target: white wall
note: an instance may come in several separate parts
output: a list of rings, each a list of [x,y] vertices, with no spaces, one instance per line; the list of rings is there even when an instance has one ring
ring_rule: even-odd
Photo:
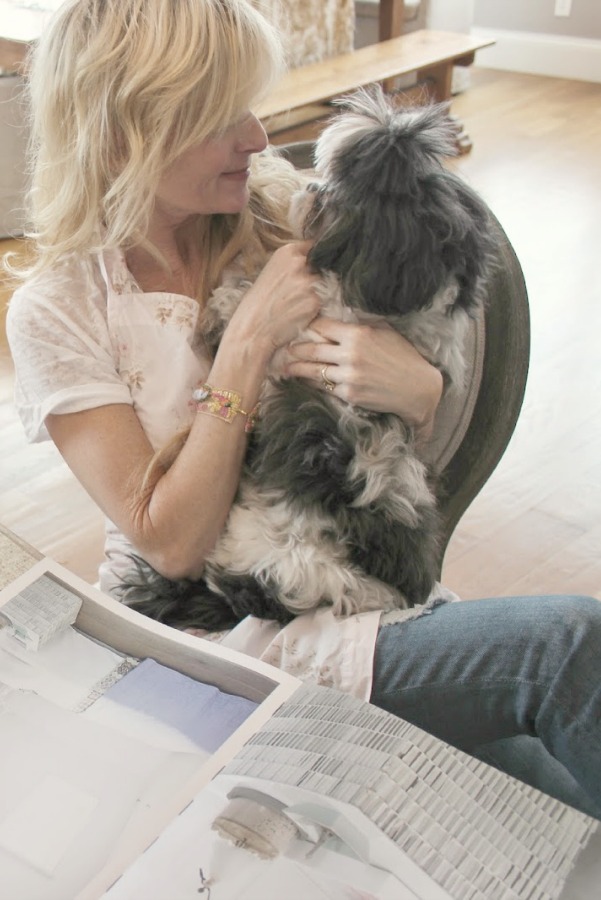
[[[445,31],[468,33],[473,25],[475,0],[426,0],[426,23],[428,28]]]
[[[495,46],[478,53],[478,64],[487,67],[589,81],[601,83],[601,0],[572,0],[570,15],[566,17],[555,16],[555,0],[475,0],[473,33],[496,38]]]
[[[555,0],[475,0],[474,17],[474,24],[478,27],[496,28],[512,31],[522,31],[601,40],[601,2],[597,0],[571,0],[571,12],[568,17],[554,16]]]

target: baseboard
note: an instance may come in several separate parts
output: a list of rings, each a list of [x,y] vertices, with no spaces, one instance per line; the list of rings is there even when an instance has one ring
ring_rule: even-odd
[[[498,30],[473,27],[470,32],[476,37],[493,37],[496,41],[495,45],[477,52],[476,64],[483,67],[601,83],[601,40],[536,33]]]

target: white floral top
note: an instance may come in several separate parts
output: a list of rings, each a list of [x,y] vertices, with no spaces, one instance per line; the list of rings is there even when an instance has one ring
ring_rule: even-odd
[[[115,249],[94,260],[66,259],[56,272],[25,284],[15,292],[9,309],[7,329],[16,371],[15,403],[30,442],[49,439],[43,420],[51,413],[69,413],[115,403],[132,404],[154,449],[163,446],[177,431],[190,423],[189,398],[194,387],[208,376],[210,361],[194,336],[199,308],[194,299],[170,293],[143,293],[129,273],[123,254]],[[284,627],[249,617],[229,633],[212,636],[226,645],[267,661],[303,679],[334,687],[368,700],[371,689],[373,654],[381,614],[374,612],[337,620],[327,608],[299,617]],[[122,571],[130,566],[128,556],[133,547],[111,522],[107,522],[105,559],[100,568],[100,587],[109,593]]]

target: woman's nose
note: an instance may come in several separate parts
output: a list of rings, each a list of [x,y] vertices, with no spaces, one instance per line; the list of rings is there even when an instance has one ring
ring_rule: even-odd
[[[265,149],[268,143],[267,135],[260,121],[252,112],[241,124],[237,141],[238,149],[245,152],[260,152]]]

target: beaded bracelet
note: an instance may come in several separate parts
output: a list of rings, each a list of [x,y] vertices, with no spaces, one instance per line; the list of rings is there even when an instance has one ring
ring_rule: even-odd
[[[195,407],[197,412],[208,414],[221,419],[228,424],[232,422],[237,414],[246,416],[245,432],[250,433],[255,427],[259,416],[260,406],[258,402],[249,413],[240,407],[241,395],[235,391],[216,389],[205,382],[193,391],[191,405]]]

